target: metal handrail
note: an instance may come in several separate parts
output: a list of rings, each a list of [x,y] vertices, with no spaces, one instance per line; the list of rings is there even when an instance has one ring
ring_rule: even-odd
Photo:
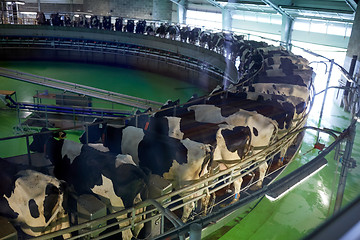
[[[267,148],[256,154],[244,158],[243,161],[230,168],[213,175],[207,177],[193,182],[193,183],[178,190],[173,191],[170,193],[159,197],[153,200],[146,200],[131,208],[120,211],[110,215],[62,230],[41,236],[34,239],[47,239],[51,238],[92,226],[97,223],[113,219],[130,212],[134,212],[138,209],[148,206],[152,206],[162,214],[153,216],[155,218],[161,215],[169,217],[165,211],[166,207],[172,204],[176,203],[176,201],[164,203],[159,210],[159,205],[153,202],[161,203],[170,198],[176,195],[182,194],[182,198],[180,200],[191,197],[195,192],[204,192],[208,189],[227,179],[230,179],[223,185],[211,190],[208,192],[212,193],[220,189],[233,182],[240,177],[242,177],[252,172],[257,168],[259,163],[268,160],[264,156],[273,155],[280,150],[284,143],[287,143],[296,137],[298,133],[308,128],[316,129],[312,127],[303,127],[290,132],[286,135]],[[195,201],[207,195],[204,193],[192,199],[169,210],[172,211],[180,208],[191,201]],[[150,218],[134,224],[134,226],[141,223],[149,221],[154,218]],[[144,212],[135,216],[141,216],[156,210],[151,210],[144,213]],[[133,226],[128,226],[117,231],[120,232]],[[120,224],[118,222],[107,226],[106,228]],[[182,228],[181,223],[175,223],[178,228]],[[246,171],[239,172],[239,169],[244,169],[246,167]],[[98,231],[102,228],[98,228],[92,231]],[[265,160],[256,161],[259,158]],[[327,130],[321,130],[325,132],[330,132]],[[91,231],[86,233],[91,235]],[[171,215],[170,218],[174,219]],[[193,191],[195,187],[196,191]]]
[[[192,59],[182,58],[175,53],[163,52],[157,49],[148,50],[145,48],[138,48],[115,45],[110,43],[105,46],[97,46],[100,44],[94,44],[86,42],[81,42],[85,40],[73,39],[76,41],[66,41],[69,39],[57,39],[56,41],[40,40],[35,36],[34,37],[38,43],[39,42],[41,43],[36,46],[29,45],[24,38],[19,41],[17,39],[5,40],[5,44],[7,41],[11,43],[16,42],[21,45],[26,45],[27,48],[38,48],[42,45],[49,45],[48,48],[41,47],[41,49],[53,49],[58,47],[64,49],[68,46],[70,46],[72,50],[75,46],[77,50],[82,51],[89,51],[94,52],[99,51],[101,52],[109,50],[108,54],[117,54],[110,51],[124,51],[120,54],[142,54],[146,57],[152,56],[158,58],[164,58],[167,63],[171,63],[167,60],[173,59],[177,61],[186,64],[186,66],[191,66],[197,69],[200,67],[207,70],[210,73],[214,74],[218,76],[225,77],[228,81],[232,82],[232,80],[227,76],[225,72],[219,69],[209,65],[209,67],[206,63],[200,62],[196,59]],[[62,43],[66,43],[69,42],[69,44],[60,44]],[[32,42],[32,44],[37,44],[36,42]],[[25,36],[31,38],[33,36]],[[92,48],[87,50],[86,48]]]
[[[17,79],[29,82],[47,86],[76,93],[94,97],[105,100],[111,101],[117,103],[133,106],[145,109],[151,106],[154,107],[161,107],[162,103],[150,100],[135,97],[127,95],[95,88],[79,84],[76,84],[55,79],[36,75],[18,71],[4,68],[0,67],[0,76],[8,77]]]

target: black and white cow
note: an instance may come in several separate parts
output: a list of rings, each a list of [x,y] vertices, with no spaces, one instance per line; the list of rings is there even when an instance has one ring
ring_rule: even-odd
[[[139,20],[136,24],[136,26],[135,33],[140,34],[144,34],[146,26],[146,20]]]
[[[188,109],[195,112],[195,117],[196,121],[202,122],[213,123],[218,124],[224,122],[232,126],[239,127],[247,127],[250,129],[251,137],[250,145],[256,149],[252,154],[256,154],[262,150],[270,145],[277,136],[278,128],[277,123],[273,120],[269,118],[257,113],[254,111],[247,111],[242,109],[238,109],[238,111],[228,116],[224,117],[222,114],[222,109],[213,105],[194,105],[188,108]],[[266,162],[265,162],[259,166],[259,170],[260,174],[259,179],[256,184],[253,188],[260,188],[266,172],[267,166]],[[216,156],[214,153],[214,161]]]
[[[206,174],[211,163],[212,157],[212,150],[211,145],[196,142],[189,139],[181,140],[143,130],[143,129],[130,126],[120,128],[116,128],[108,125],[101,125],[98,129],[92,128],[87,135],[95,135],[94,138],[103,139],[104,146],[108,147],[113,153],[130,154],[133,159],[140,167],[149,169],[152,173],[163,177],[171,181],[175,189],[182,188],[191,181],[198,179]],[[184,205],[182,220],[186,221],[194,207],[194,203]],[[85,141],[82,135],[79,141]]]
[[[123,30],[123,18],[119,17],[118,18],[117,17],[115,21],[115,25],[114,28],[115,26],[115,31],[119,31],[122,32]]]
[[[189,37],[188,35],[189,41],[190,43],[195,44],[196,44],[200,37],[201,32],[201,28],[195,28],[197,27],[193,28],[189,33]]]
[[[235,126],[224,124],[216,124],[196,121],[194,112],[192,110],[188,116],[183,118],[177,117],[162,117],[158,118],[154,117],[145,117],[149,122],[143,123],[145,122],[140,121],[141,127],[145,127],[150,131],[156,132],[161,134],[165,134],[171,137],[179,139],[190,139],[190,140],[206,144],[210,144],[214,148],[213,160],[216,161],[222,170],[227,168],[233,165],[235,159],[239,164],[250,150],[251,134],[250,128],[247,126]],[[234,186],[235,188],[234,193],[236,197],[234,201],[239,199],[242,180],[241,178],[234,181]],[[226,163],[226,161],[233,162],[231,163]],[[188,117],[192,114],[191,118]]]
[[[9,219],[15,226],[19,226],[23,232],[31,236],[38,236],[70,227],[68,214],[66,210],[66,206],[67,192],[64,183],[52,176],[33,170],[29,169],[25,166],[10,163],[0,158],[0,215]],[[71,236],[67,234],[62,237],[67,238]]]
[[[99,197],[108,207],[111,212],[119,211],[125,208],[129,208],[141,201],[140,193],[146,192],[148,179],[147,175],[135,164],[130,155],[118,155],[108,152],[100,151],[90,146],[64,139],[57,140],[51,136],[46,143],[46,157],[54,164],[54,176],[64,181],[73,186],[77,194],[94,194]],[[122,232],[123,239],[131,239],[133,235],[137,236],[143,225],[136,226],[133,233],[128,229]],[[127,226],[130,222],[122,222],[119,227]],[[126,219],[128,216],[120,216],[117,220]]]
[[[286,96],[292,96],[297,97],[303,99],[303,101],[308,102],[310,97],[310,92],[307,86],[301,86],[289,84],[275,83],[255,83],[248,87],[248,91],[260,93],[271,94]]]
[[[169,35],[169,39],[174,40],[180,35],[180,30],[178,26],[176,25],[171,25],[167,27],[166,31]]]
[[[127,23],[125,27],[126,28],[126,32],[134,33],[134,31],[135,25],[134,20],[129,20],[131,19],[127,20]]]
[[[221,108],[221,112],[222,116],[226,117],[231,115],[235,113],[240,109],[248,111],[254,111],[277,122],[279,129],[290,129],[294,115],[295,109],[293,105],[285,102],[280,102],[271,99],[267,100],[259,96],[256,100],[249,99],[246,92],[222,92],[220,89],[220,94],[216,93],[214,94],[208,99],[207,103],[214,105]]]
[[[239,119],[236,123],[235,118],[231,117],[229,119],[238,125],[226,124],[226,119],[221,116],[214,123],[214,115],[210,108],[215,106],[205,105],[192,105],[184,110],[184,106],[172,112],[169,110],[175,110],[167,107],[171,105],[177,106],[177,102],[168,101],[164,106],[170,115],[174,114],[179,117],[167,116],[160,116],[154,117],[147,115],[143,115],[137,116],[136,122],[134,117],[128,124],[132,125],[136,123],[138,127],[145,129],[149,131],[179,139],[184,139],[188,138],[194,141],[209,144],[214,148],[214,161],[218,162],[222,170],[236,164],[225,163],[226,161],[233,162],[237,159],[239,164],[250,150],[252,135],[252,131],[256,132],[255,138],[259,138],[255,142],[262,140],[261,146],[268,145],[270,139],[274,132],[270,133],[265,131],[267,127],[259,124],[254,128],[254,122],[248,126],[239,123]],[[190,108],[204,106],[204,110],[210,110],[205,114],[205,118],[209,118],[208,121],[201,121],[205,119],[196,119],[195,111]],[[234,182],[236,197],[240,196],[240,190],[242,179],[240,178]],[[261,115],[252,113],[248,122],[257,121],[257,118],[264,119]],[[263,130],[259,135],[256,127]],[[265,135],[267,141],[264,143],[264,134],[269,134],[269,136]],[[276,126],[276,123],[270,120],[266,124],[270,122]],[[258,147],[259,144],[254,144]]]
[[[159,37],[164,38],[165,38],[166,33],[166,29],[167,29],[164,23],[159,24],[161,25],[156,29],[156,34],[160,35],[159,36]]]
[[[211,47],[211,33],[208,31],[202,31],[200,35],[200,40],[199,38],[200,46],[206,48],[204,47],[208,46],[206,47],[210,49]]]
[[[155,27],[153,23],[150,23],[152,24],[146,26],[145,31],[147,35],[149,35],[154,36],[155,34]]]
[[[187,42],[189,37],[190,31],[190,27],[188,26],[183,26],[180,30],[180,37],[182,42]]]
[[[307,108],[307,102],[305,101],[301,98],[293,96],[286,96],[273,94],[269,94],[253,92],[246,92],[247,96],[247,99],[256,100],[260,98],[265,100],[276,101],[280,102],[281,103],[285,103],[292,104],[294,108],[295,112],[294,114],[293,123],[296,121],[300,120],[304,116],[306,108]]]

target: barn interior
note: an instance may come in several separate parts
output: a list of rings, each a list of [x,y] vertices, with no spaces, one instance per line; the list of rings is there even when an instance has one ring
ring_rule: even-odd
[[[206,216],[196,216],[187,223],[180,222],[171,214],[165,214],[172,206],[169,196],[177,195],[168,182],[158,178],[151,180],[159,184],[151,190],[156,200],[151,202],[162,220],[150,220],[138,238],[145,239],[147,235],[154,239],[182,239],[190,235],[191,239],[256,239],[264,238],[279,239],[357,239],[360,234],[358,220],[360,171],[357,164],[360,153],[358,120],[359,114],[358,84],[360,64],[358,58],[359,54],[360,14],[357,0],[333,0],[324,2],[320,0],[122,0],[115,1],[75,0],[35,0],[13,1],[1,0],[0,51],[0,157],[10,162],[54,169],[44,154],[30,151],[28,147],[43,127],[55,132],[66,131],[66,139],[79,142],[79,138],[90,126],[95,119],[104,119],[119,128],[133,119],[140,125],[139,109],[143,115],[146,108],[158,109],[168,100],[180,100],[181,105],[194,96],[208,96],[217,85],[223,85],[226,92],[230,92],[230,84],[239,84],[246,74],[241,57],[232,59],[226,50],[210,49],[208,42],[203,45],[200,40],[181,40],[180,32],[173,36],[169,33],[136,33],[136,25],[144,21],[156,30],[166,26],[197,28],[210,34],[221,33],[240,37],[241,41],[254,42],[276,47],[306,59],[313,72],[310,104],[299,127],[301,134],[287,150],[288,161],[285,167],[267,176],[261,189],[253,192],[248,186],[256,175],[242,173],[244,181],[240,201],[225,207],[213,207]],[[85,217],[76,220],[76,237],[111,238],[109,231],[98,230],[110,217],[99,200],[85,195],[77,203]],[[0,236],[6,239],[26,239],[31,237],[22,233],[1,215]],[[135,27],[130,34],[125,26],[133,20]],[[84,227],[87,221],[94,220],[98,227]],[[120,19],[124,25],[121,31],[115,27]],[[42,237],[46,239],[55,237],[54,233]],[[278,156],[273,154],[270,166]],[[281,144],[287,147],[285,138]]]

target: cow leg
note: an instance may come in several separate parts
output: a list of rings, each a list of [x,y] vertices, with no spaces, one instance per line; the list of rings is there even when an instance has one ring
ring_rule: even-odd
[[[243,179],[244,178],[240,177],[239,178],[235,180],[233,184],[234,184],[234,198],[231,202],[230,204],[234,203],[238,201],[240,197],[241,186],[243,181]]]
[[[182,222],[184,222],[185,223],[188,219],[190,215],[193,210],[194,208],[195,210],[195,203],[193,202],[191,202],[184,205],[183,210],[182,219],[181,217]],[[186,199],[183,200],[186,201]]]
[[[207,213],[210,200],[211,196],[209,192],[209,190],[207,187],[206,192],[206,196],[201,199],[201,210],[203,210],[203,214],[201,214],[205,216]]]
[[[138,225],[136,225],[133,230],[133,232],[132,230],[134,236],[137,237],[141,230],[144,226],[144,223]],[[140,196],[140,193],[135,197],[134,201],[134,205],[135,205],[143,200],[141,198]],[[141,208],[136,211],[136,214],[140,214],[140,213],[144,212],[145,209],[143,208]],[[144,217],[136,217],[135,222],[140,222],[143,218]]]
[[[113,186],[112,181],[103,175],[102,176],[102,183],[104,183],[100,186],[96,185],[91,189],[93,193],[97,194],[103,202],[107,205],[109,209],[112,213],[123,210],[124,208],[124,204],[121,198],[117,197],[117,195],[115,194]],[[127,229],[123,231],[122,232],[122,239],[127,240],[128,240],[132,239],[133,235],[131,229]],[[121,228],[131,225],[130,220],[126,221],[124,221],[119,224],[120,229]],[[128,219],[127,215],[125,214],[118,217],[117,216],[117,220],[120,221],[124,219]]]
[[[261,188],[262,186],[263,181],[267,170],[268,169],[268,165],[266,161],[264,163],[260,164],[258,169],[259,173],[259,178],[257,182],[251,187],[250,186],[250,190],[257,190]]]

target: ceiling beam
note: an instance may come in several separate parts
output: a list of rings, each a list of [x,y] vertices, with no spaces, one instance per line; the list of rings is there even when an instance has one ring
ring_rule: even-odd
[[[182,0],[168,0],[175,4],[181,6],[185,6],[180,3],[181,1],[182,3]]]
[[[262,0],[264,3],[272,7],[273,8],[282,15],[284,15],[288,17],[293,20],[294,20],[294,17],[293,17],[288,13],[281,8],[279,6],[272,2],[272,0]]]
[[[356,12],[357,4],[354,0],[345,0],[345,1],[351,9],[355,12]]]
[[[205,0],[214,6],[219,8],[223,10],[224,9],[226,8],[224,7],[216,1],[214,0]]]

